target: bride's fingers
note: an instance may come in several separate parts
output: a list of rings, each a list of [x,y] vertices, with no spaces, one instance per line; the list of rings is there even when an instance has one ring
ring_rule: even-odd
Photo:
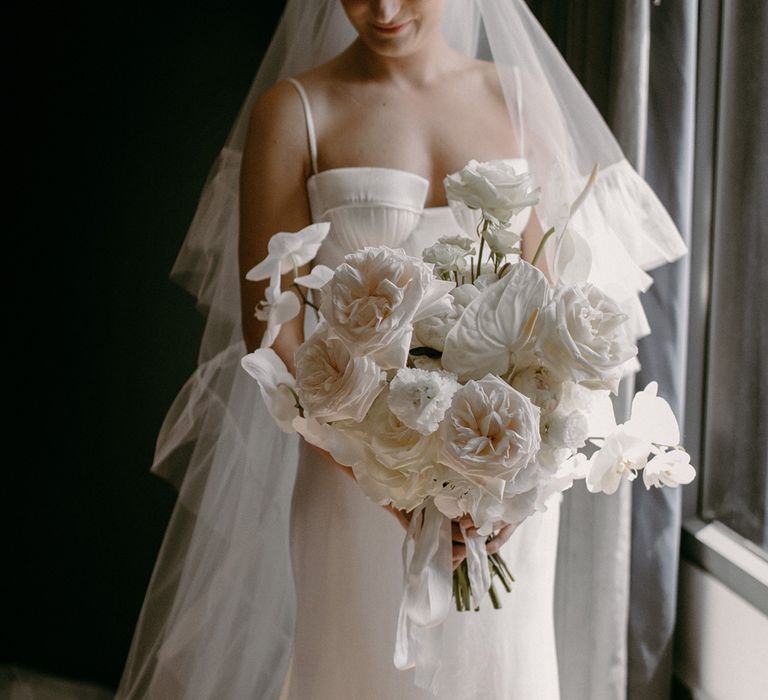
[[[507,523],[497,534],[497,535],[486,544],[486,550],[488,554],[492,554],[496,552],[508,541],[512,534],[512,526]]]
[[[463,544],[454,542],[452,546],[452,557],[455,561],[458,557],[459,560],[463,559],[466,555],[466,546]]]

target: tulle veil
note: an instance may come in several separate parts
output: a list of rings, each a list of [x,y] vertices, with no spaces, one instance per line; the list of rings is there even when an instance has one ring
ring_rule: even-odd
[[[151,470],[177,486],[178,498],[150,582],[118,691],[117,698],[279,698],[291,650],[295,603],[289,552],[289,515],[297,458],[297,437],[279,432],[266,410],[256,384],[239,366],[246,351],[241,332],[237,251],[239,169],[249,112],[256,98],[278,80],[295,75],[336,55],[356,37],[338,0],[290,0],[236,120],[204,186],[197,210],[169,277],[191,293],[206,321],[196,369],[177,395],[161,427]],[[561,279],[585,277],[622,302],[636,339],[650,332],[638,295],[652,284],[646,271],[683,255],[687,250],[671,219],[645,181],[632,169],[603,119],[523,0],[446,0],[442,30],[454,49],[495,62],[512,119],[525,125],[524,155],[543,196],[536,212],[545,228],[563,217],[562,203],[574,200],[596,163],[601,170],[590,197],[576,214],[555,261],[554,245],[547,248],[548,259]],[[588,511],[574,512],[567,547],[584,549],[578,518],[589,532]],[[607,652],[606,669],[621,663],[621,653]],[[567,630],[578,629],[577,613],[570,610]],[[601,566],[619,568],[627,564],[619,557]],[[557,562],[565,568],[575,559],[566,553]],[[619,614],[628,601],[617,601]],[[619,514],[626,521],[626,507]]]

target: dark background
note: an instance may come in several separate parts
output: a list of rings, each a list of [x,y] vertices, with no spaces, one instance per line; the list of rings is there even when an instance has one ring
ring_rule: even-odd
[[[6,130],[5,168],[11,220],[5,232],[10,246],[4,267],[12,282],[5,312],[10,429],[6,432],[6,474],[0,494],[6,550],[2,575],[6,590],[0,625],[0,662],[116,687],[151,571],[175,497],[172,487],[149,473],[157,431],[175,395],[194,368],[203,321],[190,296],[167,278],[193,214],[205,177],[226,138],[285,2],[208,2],[147,9],[109,4],[16,7],[8,9],[2,31],[8,67],[6,111],[14,125]],[[611,25],[612,0],[584,0],[576,11],[564,0],[528,0],[598,103],[608,76],[559,39],[576,29],[599,33]]]
[[[5,374],[11,383],[5,469],[1,500],[6,548],[1,579],[11,588],[3,596],[0,662],[116,687],[155,558],[176,496],[173,488],[149,472],[157,432],[175,394],[194,369],[203,322],[192,297],[167,278],[193,214],[203,182],[233,122],[282,10],[283,2],[206,3],[193,2],[177,9],[123,4],[27,6],[2,24],[11,75],[6,103],[15,125],[6,131],[5,177],[11,179],[11,223],[5,232],[11,245],[3,266],[12,276],[10,299],[5,309],[7,331]]]

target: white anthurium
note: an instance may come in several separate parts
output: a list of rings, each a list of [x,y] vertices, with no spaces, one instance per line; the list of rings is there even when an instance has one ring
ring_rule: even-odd
[[[527,344],[540,311],[548,300],[549,290],[548,282],[541,271],[524,261],[513,266],[507,274],[481,291],[479,295],[469,303],[460,319],[447,335],[442,360],[445,369],[458,375],[460,381],[482,378],[488,373],[503,375],[509,368],[511,355],[520,350]]]
[[[267,257],[247,272],[244,278],[250,281],[257,281],[270,278],[270,288],[276,291],[279,287],[280,276],[313,260],[330,229],[330,222],[320,222],[308,226],[295,233],[287,232],[280,232],[275,234],[269,239]]]
[[[268,411],[282,431],[288,433],[296,432],[292,422],[300,413],[295,386],[295,380],[280,357],[271,349],[258,349],[241,358],[241,366],[258,382],[261,393]]]
[[[261,341],[261,348],[267,348],[271,347],[278,335],[282,325],[296,317],[300,312],[301,304],[296,294],[290,291],[275,293],[271,288],[267,288],[266,293],[267,301],[257,304],[255,315],[259,320],[267,322],[267,327]]]
[[[322,264],[318,264],[313,267],[309,275],[300,276],[293,279],[294,283],[309,289],[320,289],[333,277],[334,271],[330,268]]]
[[[695,477],[696,473],[694,468],[690,463],[690,456],[685,450],[673,449],[656,455],[649,460],[643,471],[643,480],[647,490],[653,487],[659,488],[663,486],[673,487],[690,483]]]
[[[592,254],[589,241],[571,226],[565,230],[560,240],[560,246],[555,258],[553,274],[559,285],[565,286],[581,284],[588,282],[592,267]]]

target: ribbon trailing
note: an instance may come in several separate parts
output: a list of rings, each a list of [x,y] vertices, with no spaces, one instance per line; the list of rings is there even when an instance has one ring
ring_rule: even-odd
[[[437,694],[437,678],[443,647],[443,624],[449,613],[452,595],[452,549],[451,520],[442,514],[431,499],[414,510],[403,542],[402,555],[404,578],[404,589],[399,610],[394,658],[395,666],[401,670],[415,667],[415,685]],[[465,538],[471,587],[476,601],[490,588],[490,577],[484,536],[468,537],[462,528]],[[408,557],[410,539],[414,539],[414,550],[409,564]]]

